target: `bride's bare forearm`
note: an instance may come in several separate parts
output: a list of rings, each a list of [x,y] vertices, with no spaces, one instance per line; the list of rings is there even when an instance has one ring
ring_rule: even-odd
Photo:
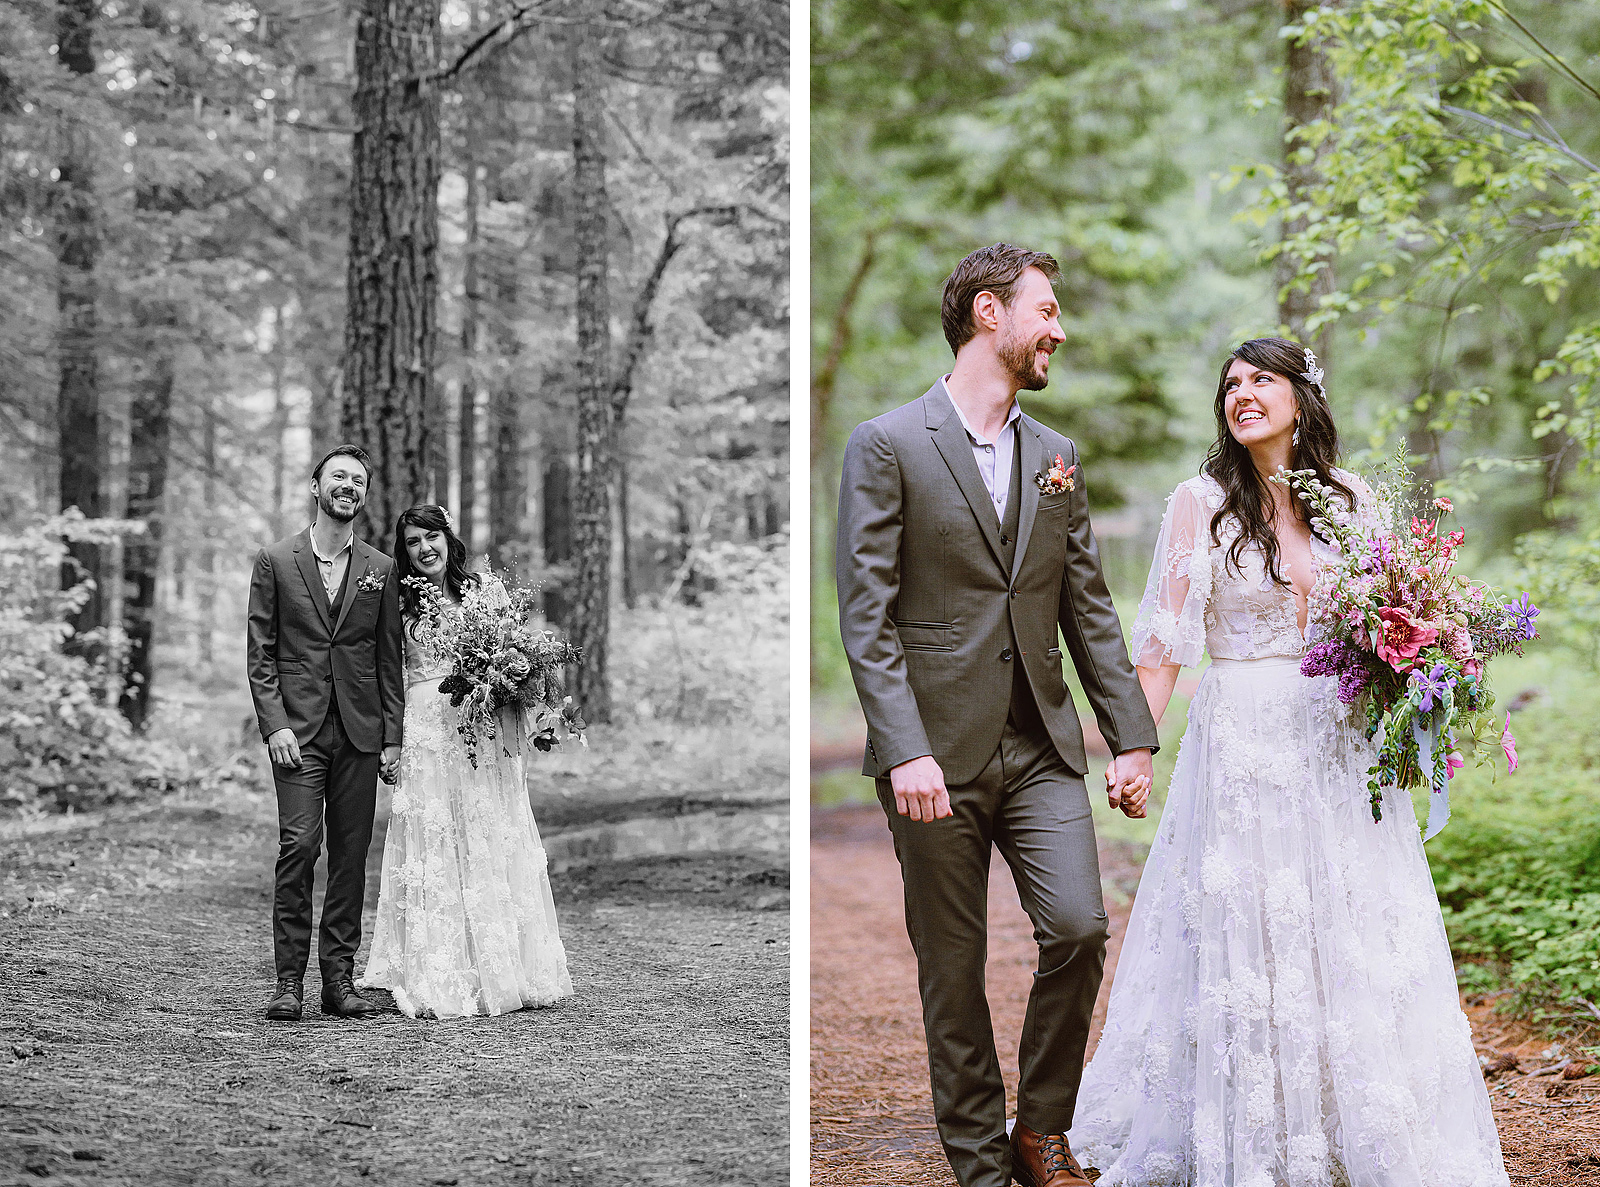
[[[1172,696],[1180,670],[1180,665],[1164,663],[1157,667],[1137,666],[1136,672],[1153,720],[1159,724]]]

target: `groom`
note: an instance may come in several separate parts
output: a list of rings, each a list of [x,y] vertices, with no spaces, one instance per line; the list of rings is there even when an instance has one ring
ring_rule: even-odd
[[[247,644],[249,679],[260,731],[269,749],[277,795],[280,836],[275,885],[273,927],[277,986],[266,1013],[270,1020],[299,1021],[302,1011],[302,983],[310,953],[314,870],[326,832],[329,866],[319,941],[323,1013],[361,1018],[378,1010],[353,989],[353,963],[360,941],[367,858],[373,827],[378,777],[392,783],[398,766],[404,705],[403,657],[398,596],[390,557],[353,536],[353,522],[366,502],[371,466],[366,454],[354,445],[339,445],[315,469],[310,488],[317,510],[310,528],[261,550],[255,565],[250,589]]]
[[[999,243],[963,259],[943,287],[942,324],[956,363],[923,397],[856,427],[845,450],[840,497],[837,574],[842,636],[869,731],[863,774],[875,777],[903,872],[906,925],[917,956],[935,1113],[945,1151],[961,1187],[1088,1187],[1067,1145],[1108,934],[1084,775],[1087,765],[1082,733],[1062,672],[1057,625],[1116,761],[1108,775],[1114,805],[1148,782],[1157,736],[1101,572],[1074,443],[1019,412],[1015,392],[1045,388],[1050,355],[1063,340],[1052,283],[1059,268],[1047,255]],[[1007,1143],[1005,1095],[985,993],[986,905],[991,843],[1009,864],[1041,952],[1020,1043],[1020,1079],[1015,1131]]]

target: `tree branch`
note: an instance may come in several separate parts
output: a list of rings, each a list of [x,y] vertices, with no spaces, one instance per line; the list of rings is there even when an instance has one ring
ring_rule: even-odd
[[[651,335],[650,310],[668,265],[685,243],[678,235],[683,223],[693,218],[718,216],[735,220],[741,212],[764,213],[742,204],[700,206],[666,217],[666,234],[654,264],[635,298],[623,360],[612,385],[610,396],[613,432],[620,430],[632,392],[634,374]]]
[[[1600,167],[1560,142],[1510,125],[1486,115],[1448,104],[1440,104],[1441,110],[1475,121],[1522,140],[1538,142],[1567,157],[1593,173],[1600,173]]]

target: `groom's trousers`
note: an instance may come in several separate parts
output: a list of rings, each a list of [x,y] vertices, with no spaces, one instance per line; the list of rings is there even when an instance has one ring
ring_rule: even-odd
[[[976,780],[948,789],[953,816],[921,824],[897,813],[889,778],[876,780],[902,869],[907,929],[917,957],[935,1114],[944,1150],[962,1187],[1007,1187],[1010,1157],[1005,1130],[1006,1101],[985,990],[988,886],[992,844],[1011,868],[1022,905],[1032,921],[1040,953],[1020,1042],[1018,1122],[1040,1133],[1061,1133],[1070,1127],[1095,1003],[1103,972],[1107,931],[1091,812],[1083,779],[1066,766],[1037,717],[1022,713],[1022,721],[1008,721],[996,752]]]
[[[299,981],[306,971],[310,952],[315,867],[325,836],[328,854],[328,877],[324,896],[318,951],[323,983],[351,973],[360,941],[367,859],[373,828],[380,755],[358,750],[346,736],[335,695],[319,732],[302,750],[299,768],[273,767],[278,804],[280,844],[276,870],[273,922],[276,976]]]

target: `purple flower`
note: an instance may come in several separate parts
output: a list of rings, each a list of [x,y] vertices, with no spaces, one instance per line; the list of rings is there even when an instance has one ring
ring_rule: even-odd
[[[1418,704],[1419,712],[1430,713],[1436,705],[1442,705],[1444,697],[1456,682],[1456,675],[1445,665],[1440,663],[1435,665],[1431,673],[1424,675],[1420,668],[1411,672],[1411,683],[1421,691],[1421,698]]]
[[[1533,621],[1539,614],[1541,610],[1532,604],[1528,594],[1524,591],[1519,600],[1507,604],[1503,607],[1513,618],[1516,628],[1520,631],[1522,640],[1532,640],[1538,635]]]
[[[1352,704],[1371,683],[1372,674],[1365,664],[1348,667],[1339,674],[1339,686],[1338,697],[1342,704]]]

